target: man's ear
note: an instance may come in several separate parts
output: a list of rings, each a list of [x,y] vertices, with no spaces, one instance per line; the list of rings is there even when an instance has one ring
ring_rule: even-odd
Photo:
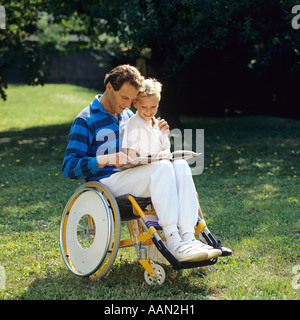
[[[114,89],[113,88],[110,82],[109,81],[106,85],[106,90],[110,91]]]

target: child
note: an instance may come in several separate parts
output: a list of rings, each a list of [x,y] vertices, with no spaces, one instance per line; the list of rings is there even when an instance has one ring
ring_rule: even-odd
[[[127,122],[126,128],[124,134],[122,147],[133,160],[139,156],[148,157],[146,156],[157,157],[162,157],[170,155],[170,144],[168,134],[161,131],[158,126],[158,122],[155,118],[156,112],[157,114],[160,99],[161,85],[159,82],[153,79],[148,79],[144,81],[145,90],[139,94],[134,105],[137,109],[137,113]]]
[[[198,215],[198,203],[195,188],[191,174],[190,168],[185,160],[180,159],[172,163],[176,184],[177,195],[174,195],[174,201],[178,202],[175,207],[178,208],[177,212],[169,212],[168,215],[175,215],[177,222],[177,227],[172,227],[162,222],[170,220],[165,213],[159,215],[157,210],[159,221],[164,231],[168,248],[175,257],[180,261],[206,260],[214,258],[222,254],[221,250],[213,248],[195,239],[194,234],[194,228],[196,224]],[[163,133],[158,128],[155,116],[158,110],[162,85],[156,79],[148,79],[144,81],[144,90],[138,94],[135,104],[138,112],[128,120],[124,133],[122,147],[129,156],[134,159],[140,156],[164,157],[170,154],[170,144],[167,133]]]

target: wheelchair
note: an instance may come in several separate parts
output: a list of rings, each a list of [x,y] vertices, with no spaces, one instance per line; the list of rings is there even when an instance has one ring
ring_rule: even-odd
[[[144,269],[144,279],[149,284],[162,284],[165,280],[165,272],[161,264],[170,265],[176,269],[198,268],[209,269],[216,263],[218,258],[204,261],[188,262],[181,262],[176,259],[167,248],[165,244],[165,239],[150,198],[141,198],[126,194],[115,198],[107,187],[98,181],[91,181],[83,184],[75,191],[69,200],[63,212],[60,227],[60,249],[64,263],[73,274],[80,277],[87,277],[92,280],[103,278],[110,270],[116,258],[119,249],[129,247],[135,248],[139,262]],[[208,230],[203,222],[199,218],[194,234],[203,237],[207,243],[215,248],[220,248],[221,244]],[[126,239],[121,239],[121,222],[127,223],[130,237]],[[227,255],[225,251],[223,255]]]

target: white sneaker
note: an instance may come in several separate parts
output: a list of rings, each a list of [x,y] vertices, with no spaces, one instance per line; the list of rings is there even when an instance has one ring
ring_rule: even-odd
[[[197,261],[208,260],[208,250],[203,248],[200,250],[196,248],[195,247],[195,246],[188,243],[182,241],[172,249],[170,251],[175,257],[178,261],[183,262],[190,261],[188,262]]]
[[[203,242],[200,241],[195,239],[193,239],[187,243],[191,245],[195,248],[199,250],[206,250],[207,254],[208,254],[207,259],[208,260],[215,258],[221,255],[222,253],[222,251],[218,249],[213,248],[213,247],[203,243]]]

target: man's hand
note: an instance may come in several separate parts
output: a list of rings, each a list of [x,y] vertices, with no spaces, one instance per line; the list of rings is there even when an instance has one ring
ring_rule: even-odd
[[[123,152],[119,152],[119,153],[105,155],[99,156],[97,158],[98,165],[100,169],[101,169],[106,166],[115,166],[118,168],[123,165],[128,163],[133,160]]]
[[[157,118],[158,122],[158,125],[160,129],[162,132],[163,133],[168,134],[169,136],[170,132],[170,129],[168,124],[166,120],[165,119],[161,119],[160,117]]]

